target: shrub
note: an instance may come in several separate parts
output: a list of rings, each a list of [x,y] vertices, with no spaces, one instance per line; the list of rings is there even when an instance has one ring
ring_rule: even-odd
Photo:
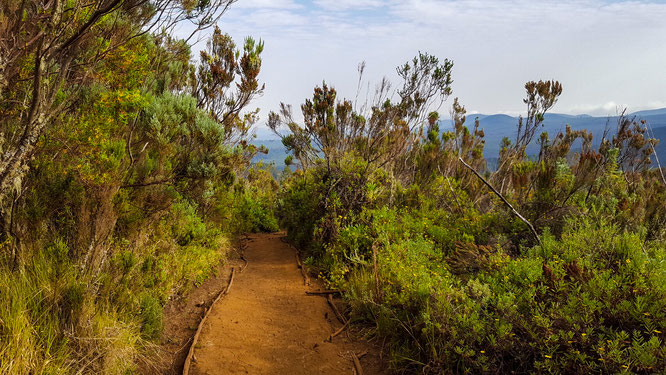
[[[666,352],[663,348],[663,328],[666,324],[665,249],[660,243],[644,243],[644,238],[609,225],[584,219],[569,219],[561,239],[548,235],[543,240],[543,245],[525,249],[519,257],[511,257],[500,247],[490,247],[462,241],[466,236],[447,226],[446,222],[428,223],[417,213],[382,210],[372,212],[374,228],[363,228],[353,225],[343,228],[336,246],[327,247],[333,261],[328,279],[336,286],[344,289],[358,316],[375,322],[379,333],[392,339],[391,351],[396,365],[402,368],[416,366],[429,373],[454,372],[492,372],[506,367],[520,373],[545,372],[586,373],[597,372],[605,373],[629,371],[637,373],[652,373],[666,366]],[[420,231],[410,228],[412,222],[425,223]],[[373,267],[372,252],[373,243],[377,256],[377,268]],[[453,250],[443,245],[459,237]],[[446,242],[440,242],[428,233],[438,233]]]
[[[147,339],[157,339],[160,335],[163,327],[162,318],[162,307],[160,300],[150,295],[145,295],[141,297],[140,302],[141,330],[143,337]]]
[[[374,323],[377,334],[388,338],[388,347],[395,369],[435,374],[504,372],[525,373],[655,373],[666,367],[666,351],[663,344],[666,321],[666,248],[661,240],[650,238],[641,220],[644,202],[634,193],[628,193],[628,184],[611,162],[591,187],[597,194],[575,190],[566,201],[567,207],[554,219],[544,215],[556,204],[562,205],[556,189],[571,189],[574,172],[560,160],[554,178],[531,195],[509,195],[519,208],[555,227],[555,231],[540,226],[541,244],[536,243],[524,224],[507,211],[483,208],[500,204],[491,198],[480,206],[461,180],[441,175],[404,188],[396,181],[375,179],[363,184],[345,184],[354,180],[354,168],[332,170],[336,177],[330,178],[328,169],[318,166],[295,174],[283,184],[279,203],[280,219],[292,240],[303,247],[330,286],[343,289],[356,318]],[[360,208],[344,204],[340,196],[369,196],[371,191],[388,191]],[[538,163],[530,165],[530,171],[538,170]]]

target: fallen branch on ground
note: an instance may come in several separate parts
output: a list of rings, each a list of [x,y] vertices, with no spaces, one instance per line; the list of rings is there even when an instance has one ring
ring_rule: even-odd
[[[308,295],[326,295],[339,294],[342,292],[338,290],[325,290],[323,291],[306,291],[305,293]]]
[[[301,270],[302,275],[304,279],[304,285],[310,286],[310,281],[305,265],[301,262],[298,249],[291,244],[287,239],[286,236],[284,237],[280,237],[280,240],[287,244],[290,248],[294,250],[296,254],[296,259],[298,268]]]
[[[228,293],[232,285],[234,279],[235,273],[235,268],[231,268],[231,275],[228,284],[224,290],[220,292],[205,312],[203,317],[199,324],[195,334],[192,340],[189,351],[184,363],[182,375],[188,375],[190,367],[194,354],[194,349],[196,345],[204,324],[216,302],[224,295]]]
[[[243,272],[247,267],[249,263],[245,257],[243,256],[245,255],[241,255],[240,258],[240,259],[244,261],[244,263],[245,263],[243,267],[242,266],[239,272]]]
[[[328,339],[327,340],[328,342],[332,342],[332,339],[337,336],[341,333],[346,329],[350,322],[351,321],[347,321],[343,326],[333,333],[329,335]]]
[[[296,253],[296,256],[297,266],[300,270],[303,266],[302,261],[301,263],[299,255],[300,254]]]
[[[245,257],[244,254],[245,251],[248,247],[246,240],[247,242],[247,236],[246,238],[241,240],[240,246],[240,250],[238,251],[239,257],[244,263],[245,264],[241,267],[239,272],[242,273],[247,267],[249,263]]]
[[[298,252],[296,252],[296,258],[299,269],[300,268],[304,281],[304,285],[310,286],[310,280],[304,265],[300,260],[300,258]]]
[[[342,315],[335,305],[333,301],[332,297],[329,293],[327,296],[327,301],[329,305],[330,305],[336,316],[341,323],[345,324],[347,323],[347,319]]]
[[[235,268],[232,268],[232,270],[229,282],[223,293],[223,294],[218,295],[211,305],[211,307],[220,299],[222,295],[226,295],[229,291],[231,287],[234,280],[235,272]]]
[[[352,356],[354,363],[354,365],[356,372],[357,375],[363,375],[363,371],[359,358],[356,354],[352,352]]]

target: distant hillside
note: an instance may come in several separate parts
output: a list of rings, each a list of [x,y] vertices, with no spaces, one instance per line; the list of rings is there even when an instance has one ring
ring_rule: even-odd
[[[574,130],[587,129],[594,134],[595,144],[597,145],[607,127],[611,136],[616,130],[618,117],[597,117],[585,115],[554,114],[546,114],[542,130],[538,132],[536,138],[544,131],[549,133],[551,139],[560,131],[564,131],[567,124]],[[519,118],[502,114],[487,115],[483,114],[467,115],[467,126],[473,126],[475,119],[479,119],[480,127],[484,130],[486,143],[484,154],[490,161],[497,158],[501,141],[504,137],[514,140]],[[651,127],[655,137],[663,141],[656,147],[658,157],[663,164],[666,160],[666,108],[635,112],[630,115],[646,121]],[[255,161],[261,160],[268,163],[275,162],[277,169],[284,169],[284,160],[287,154],[280,140],[266,129],[259,129],[257,133],[257,139],[252,143],[264,145],[271,151],[266,155],[261,154],[256,157]],[[441,126],[443,130],[452,128],[450,120],[443,120]],[[529,154],[538,152],[538,145],[534,142],[528,149]]]
[[[267,164],[271,163],[275,163],[277,169],[281,171],[285,166],[284,161],[287,156],[287,152],[280,139],[260,139],[258,138],[251,143],[258,145],[263,145],[268,148],[269,151],[268,154],[258,154],[253,160],[253,162],[257,162],[261,161]]]
[[[546,114],[542,130],[537,133],[547,132],[551,138],[560,131],[564,131],[567,124],[574,130],[587,129],[594,134],[595,143],[599,142],[605,130],[608,129],[610,136],[616,132],[618,117],[595,117],[587,115]],[[514,140],[518,118],[505,115],[490,115],[479,117],[480,126],[484,130],[486,141],[485,155],[492,158],[498,156],[501,140],[505,137]],[[659,128],[666,127],[666,109],[661,110],[647,111],[642,114],[638,113],[630,115],[647,121],[656,134]],[[539,151],[535,141],[532,146],[528,148],[528,152],[535,153]],[[468,125],[472,125],[476,114],[473,118],[468,118]],[[666,152],[666,148],[658,147],[657,152]],[[663,135],[663,130],[658,133]]]
[[[632,113],[632,115],[641,116],[663,115],[666,115],[666,108],[660,108],[662,109],[657,109],[649,110],[639,111]]]

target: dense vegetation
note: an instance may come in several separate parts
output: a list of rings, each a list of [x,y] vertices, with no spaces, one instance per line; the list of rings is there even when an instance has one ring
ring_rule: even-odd
[[[259,167],[249,168],[249,160],[259,149],[246,142],[257,111],[247,111],[250,100],[264,89],[258,80],[263,43],[248,38],[238,49],[230,37],[215,29],[196,65],[187,42],[169,36],[173,26],[187,19],[197,29],[209,28],[232,1],[51,1],[2,1],[0,5],[0,368],[2,374],[80,373],[101,374],[127,374],[139,369],[152,373],[160,370],[157,349],[162,327],[162,307],[171,297],[181,294],[209,277],[228,252],[234,233],[278,229],[270,207],[276,186],[270,173]]]
[[[450,93],[452,63],[423,54],[398,69],[403,83],[393,94],[381,83],[373,103],[362,105],[338,99],[335,91],[323,84],[302,106],[304,124],[295,122],[288,106],[271,115],[270,125],[278,134],[286,125],[290,130],[282,139],[301,168],[283,182],[278,201],[281,224],[331,286],[343,289],[357,319],[373,323],[379,336],[386,338],[395,370],[428,373],[658,373],[666,369],[666,268],[664,179],[659,170],[650,166],[656,140],[646,138],[645,125],[622,116],[594,149],[590,132],[567,129],[564,133],[537,135],[546,111],[554,105],[563,88],[555,81],[526,83],[527,115],[518,122],[514,139],[503,140],[496,170],[490,172],[483,157],[484,134],[477,124],[468,125],[464,107],[455,99],[452,106],[453,130],[440,132],[437,113],[426,110],[440,104]],[[525,148],[536,140],[539,154],[528,155]]]
[[[33,0],[0,2],[0,374],[66,373],[117,374],[156,370],[164,304],[211,276],[238,233],[285,230],[328,284],[344,290],[356,320],[370,323],[384,340],[396,371],[430,373],[659,373],[666,369],[666,192],[666,178],[651,164],[656,140],[648,138],[644,124],[623,116],[595,143],[590,132],[570,129],[558,134],[538,134],[545,115],[563,91],[558,81],[526,83],[527,115],[516,124],[515,137],[504,139],[492,169],[484,158],[484,133],[477,122],[470,124],[457,98],[450,106],[455,128],[442,132],[437,111],[452,93],[452,63],[424,53],[396,69],[401,83],[395,90],[387,79],[379,84],[371,102],[340,101],[335,90],[323,83],[302,106],[302,125],[287,104],[269,116],[268,126],[281,135],[295,171],[285,170],[278,183],[269,167],[249,164],[260,148],[250,143],[250,131],[259,116],[249,105],[264,90],[259,78],[264,43],[248,37],[241,47],[215,27],[197,61],[191,57],[189,40],[172,37],[174,27],[188,21],[196,33],[212,27],[234,0]],[[538,154],[526,151],[538,144]]]

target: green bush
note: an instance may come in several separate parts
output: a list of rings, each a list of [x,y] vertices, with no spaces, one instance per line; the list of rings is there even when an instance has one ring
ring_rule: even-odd
[[[160,300],[150,295],[145,295],[141,297],[140,303],[141,329],[143,337],[147,339],[156,339],[160,337],[163,328],[162,317],[162,307]]]
[[[396,369],[429,373],[483,373],[511,371],[515,373],[657,373],[666,367],[665,335],[666,319],[666,248],[661,241],[648,239],[646,230],[629,223],[627,212],[621,212],[624,182],[611,172],[598,182],[599,194],[586,200],[584,194],[573,195],[569,202],[587,215],[565,215],[558,222],[558,234],[551,234],[548,228],[542,228],[542,245],[535,245],[522,222],[502,211],[480,212],[458,180],[436,177],[431,182],[405,187],[380,181],[379,190],[394,186],[393,201],[383,197],[359,211],[342,203],[343,188],[324,198],[329,187],[324,168],[314,168],[305,173],[299,172],[283,184],[280,196],[280,219],[292,239],[304,248],[331,287],[342,288],[356,318],[374,323],[379,335],[389,338],[389,351]],[[370,182],[365,193],[379,188]]]
[[[244,231],[253,233],[262,232],[266,232],[270,233],[279,231],[279,227],[277,219],[274,215],[272,208],[266,203],[258,200],[250,196],[247,195],[243,196],[238,208],[238,213],[240,217],[236,218],[241,222],[244,223]]]
[[[505,367],[517,372],[613,373],[618,372],[653,373],[666,367],[663,329],[666,325],[666,247],[657,243],[644,244],[644,238],[603,223],[570,219],[561,239],[545,235],[543,245],[525,249],[519,257],[510,256],[499,246],[485,246],[463,241],[475,238],[444,221],[430,222],[419,212],[404,212],[382,209],[365,213],[361,216],[374,218],[371,227],[347,226],[342,229],[337,244],[327,247],[330,259],[328,281],[348,291],[347,296],[359,317],[374,321],[380,334],[391,337],[393,357],[399,367],[417,366],[430,373],[455,372],[492,372]],[[377,253],[377,269],[373,265],[372,244]],[[454,250],[447,245],[454,242]]]

